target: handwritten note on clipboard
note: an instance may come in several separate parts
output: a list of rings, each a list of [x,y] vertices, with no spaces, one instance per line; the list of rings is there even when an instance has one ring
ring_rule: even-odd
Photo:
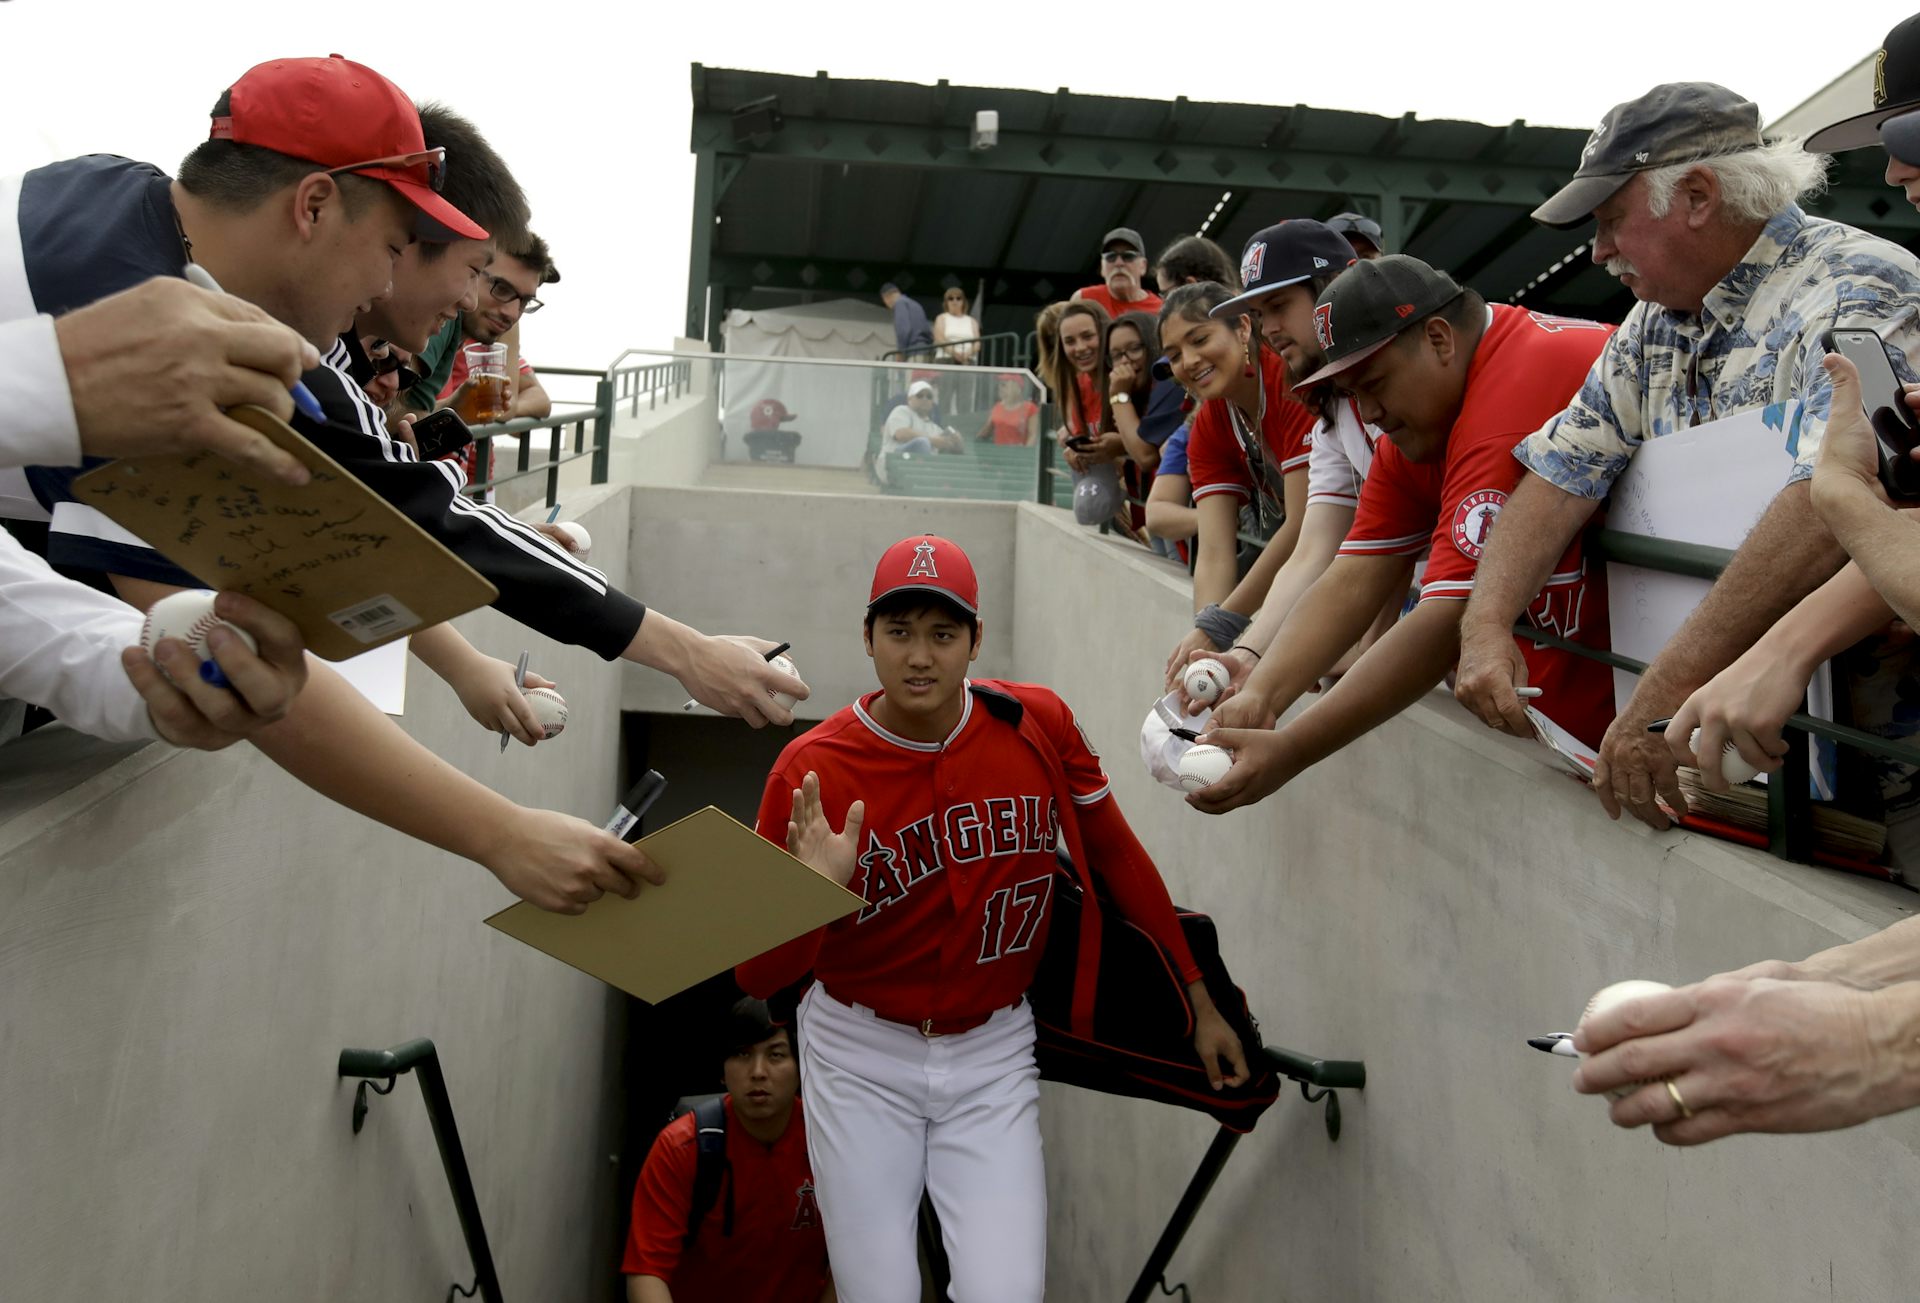
[[[79,476],[73,486],[77,503],[96,509],[213,589],[245,593],[295,622],[312,652],[329,661],[342,660],[492,602],[499,595],[491,583],[305,438],[263,408],[239,406],[228,412],[298,458],[312,473],[307,486],[291,487],[208,452],[120,459]]]
[[[865,902],[714,807],[707,807],[641,839],[637,845],[668,874],[664,886],[644,888],[634,900],[607,895],[579,915],[555,915],[523,902],[487,918],[490,926],[635,997],[655,1003],[852,912]]]

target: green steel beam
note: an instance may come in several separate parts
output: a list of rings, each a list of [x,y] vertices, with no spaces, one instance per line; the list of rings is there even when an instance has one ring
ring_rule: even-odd
[[[717,159],[713,151],[701,151],[696,154],[696,171],[689,253],[685,337],[695,339],[707,336],[707,292],[711,277],[710,266],[717,206],[716,189]],[[704,85],[703,71],[697,63],[694,67],[696,91]]]
[[[1384,158],[1295,149],[1274,150],[1189,142],[1144,141],[1002,130],[997,148],[970,152],[967,131],[960,127],[796,118],[751,153],[832,163],[946,168],[1001,174],[1224,188],[1274,189],[1345,194],[1395,194],[1402,200],[1532,205],[1561,186],[1570,174],[1572,162],[1550,166],[1426,159],[1406,154]],[[734,150],[729,114],[695,110],[691,144],[695,152]]]

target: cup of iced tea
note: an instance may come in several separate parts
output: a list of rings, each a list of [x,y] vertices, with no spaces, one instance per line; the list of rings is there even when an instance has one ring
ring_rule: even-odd
[[[505,421],[511,412],[508,386],[506,345],[501,343],[485,344],[468,344],[463,350],[468,366],[466,396],[461,406],[460,415],[470,426]]]

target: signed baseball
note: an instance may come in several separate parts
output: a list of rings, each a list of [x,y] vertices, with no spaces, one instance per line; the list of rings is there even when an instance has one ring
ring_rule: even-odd
[[[1220,781],[1232,766],[1232,755],[1222,748],[1208,744],[1196,744],[1183,754],[1178,765],[1179,780],[1183,789],[1192,793]]]
[[[541,726],[544,739],[550,740],[560,734],[564,729],[569,717],[569,709],[563,697],[554,689],[542,687],[524,689],[524,695]]]
[[[203,680],[217,687],[231,687],[207,645],[207,638],[214,628],[223,625],[239,637],[250,651],[258,652],[257,642],[251,633],[214,615],[215,592],[201,589],[174,593],[157,601],[148,612],[142,625],[141,646],[151,656],[160,638],[171,637],[184,642],[200,662],[200,673]]]
[[[1729,784],[1743,783],[1755,777],[1760,772],[1740,755],[1735,744],[1730,740],[1725,743],[1719,771]],[[1707,757],[1701,757],[1699,751],[1702,729],[1694,728],[1689,740],[1689,748],[1693,750],[1704,771]]]
[[[1188,666],[1183,676],[1183,685],[1189,698],[1196,702],[1205,704],[1214,702],[1230,683],[1230,676],[1225,666],[1217,659],[1207,658],[1195,662]]]
[[[562,521],[556,523],[556,528],[567,535],[574,544],[572,555],[577,560],[584,561],[588,559],[592,544],[590,532],[583,526],[576,522]]]

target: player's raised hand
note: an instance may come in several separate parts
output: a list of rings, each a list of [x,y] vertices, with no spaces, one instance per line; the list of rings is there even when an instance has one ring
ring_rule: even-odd
[[[824,876],[844,887],[851,881],[857,860],[859,841],[864,819],[864,802],[856,800],[848,808],[842,833],[834,834],[824,810],[817,773],[808,771],[801,787],[793,792],[793,807],[787,833],[787,848],[791,854]]]
[[[553,811],[527,809],[512,819],[507,836],[488,849],[481,862],[515,895],[543,909],[562,914],[581,914],[587,906],[609,892],[628,898],[636,897],[644,883],[664,883],[665,873],[638,848],[581,819]]]
[[[1194,1046],[1213,1089],[1217,1091],[1226,1086],[1241,1086],[1249,1080],[1250,1074],[1242,1042],[1213,1003],[1203,981],[1188,986],[1194,1010],[1195,1024]]]

